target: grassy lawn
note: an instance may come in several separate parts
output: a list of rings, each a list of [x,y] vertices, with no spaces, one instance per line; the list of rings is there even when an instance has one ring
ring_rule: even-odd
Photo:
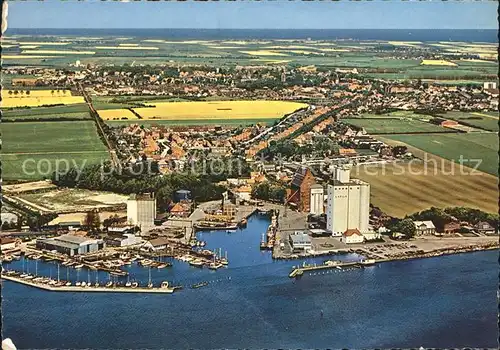
[[[352,125],[366,129],[366,133],[375,134],[407,133],[417,132],[428,133],[450,131],[442,127],[429,123],[416,120],[406,120],[382,118],[375,119],[342,119],[343,122]]]
[[[3,138],[2,159],[2,174],[4,179],[12,180],[21,179],[38,179],[50,176],[51,171],[54,171],[57,162],[64,170],[67,164],[80,166],[101,161],[108,158],[108,153],[104,145],[98,136],[94,121],[63,121],[59,122],[38,122],[4,123],[0,126]]]
[[[465,161],[465,159],[481,160],[481,164],[477,168],[482,171],[493,175],[498,176],[498,146],[499,148],[498,135],[495,133],[478,133],[472,134],[468,134],[445,134],[423,135],[387,135],[383,138],[402,142],[424,151],[458,163],[461,155]],[[473,167],[477,164],[475,160],[470,162],[464,162],[464,165],[468,165]]]
[[[69,113],[61,113],[39,114],[28,114],[24,116],[20,115],[11,116],[9,115],[4,115],[3,118],[4,121],[34,121],[55,120],[53,119],[62,120],[68,119],[75,120],[73,119],[88,120],[92,119],[89,112],[71,112]]]

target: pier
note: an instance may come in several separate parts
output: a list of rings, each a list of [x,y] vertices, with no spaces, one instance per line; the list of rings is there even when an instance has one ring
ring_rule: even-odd
[[[110,293],[148,293],[167,294],[171,294],[176,290],[181,288],[179,287],[154,287],[150,288],[137,286],[136,288],[119,286],[110,286],[110,287],[90,285],[90,286],[65,286],[50,285],[46,283],[40,283],[29,280],[27,280],[17,276],[2,274],[1,279],[18,283],[47,291],[60,292],[87,292]]]
[[[336,269],[340,269],[349,267],[358,268],[373,265],[377,262],[374,260],[364,260],[362,261],[348,262],[332,261],[328,261],[324,263],[326,264],[320,265],[306,265],[295,267],[289,275],[290,278],[296,278],[302,276],[305,272],[321,270]]]

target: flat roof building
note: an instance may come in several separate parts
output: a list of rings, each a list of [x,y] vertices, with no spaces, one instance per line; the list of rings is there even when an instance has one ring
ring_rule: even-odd
[[[91,239],[91,238],[67,234],[58,237],[43,239],[37,239],[36,244],[37,248],[41,249],[50,250],[50,251],[54,250],[61,253],[71,256],[95,252],[105,247],[104,241],[100,239]]]
[[[311,239],[305,232],[301,231],[295,231],[295,232],[289,235],[289,241],[293,251],[295,252],[298,251],[307,251],[311,249],[312,247],[311,243]]]

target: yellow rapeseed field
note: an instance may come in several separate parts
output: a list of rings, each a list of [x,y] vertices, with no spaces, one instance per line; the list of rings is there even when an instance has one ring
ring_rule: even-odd
[[[252,51],[239,51],[239,52],[254,56],[289,56],[285,54],[278,52],[266,50],[256,50]]]
[[[27,90],[4,90],[4,94],[3,97],[17,98],[34,97],[49,97],[68,96],[72,96],[71,90],[29,90],[29,94],[26,93]],[[14,91],[18,91],[18,94],[14,94]],[[11,91],[11,93],[8,92]]]
[[[98,110],[98,113],[102,120],[129,120],[138,119],[136,115],[134,113],[127,109],[109,109],[107,110]]]
[[[443,60],[434,60],[430,59],[432,60],[422,60],[421,65],[433,65],[450,66],[457,66],[457,64],[449,61]]]
[[[70,104],[83,103],[85,102],[82,96],[72,96],[71,91],[69,90],[53,90],[54,94],[51,90],[30,90],[29,94],[24,90],[4,90],[2,94],[2,99],[1,106],[4,108],[29,107],[33,107],[45,105],[62,104]],[[17,94],[14,92],[17,91]]]
[[[279,118],[300,108],[309,106],[303,103],[276,101],[211,101],[209,102],[173,102],[153,103],[154,108],[134,108],[135,112],[145,119],[180,120],[190,119],[194,120],[231,119],[264,119]]]
[[[96,46],[95,49],[104,50],[116,50],[114,49],[121,50],[158,50],[158,47],[144,46],[141,47],[137,46]]]

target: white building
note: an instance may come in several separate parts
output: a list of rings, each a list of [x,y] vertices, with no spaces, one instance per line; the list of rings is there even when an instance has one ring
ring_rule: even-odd
[[[322,185],[317,184],[311,186],[310,195],[310,214],[317,215],[323,214],[324,212],[324,189]]]
[[[363,181],[350,178],[350,168],[349,166],[335,168],[333,185],[328,185],[327,196],[327,206],[326,210],[327,218],[327,228],[334,235],[338,236],[349,229],[357,229],[362,232],[367,232],[369,229],[369,223],[370,185]]]
[[[341,239],[344,243],[348,244],[363,243],[365,239],[365,237],[360,232],[358,229],[349,229],[344,232]]]
[[[483,88],[486,89],[497,89],[497,83],[495,82],[484,82],[483,84]]]
[[[310,238],[305,232],[301,231],[295,231],[295,232],[289,235],[289,238],[290,244],[294,252],[301,251],[307,251],[311,250],[312,247]]]
[[[127,219],[128,223],[137,226],[141,229],[141,234],[143,234],[154,228],[154,221],[156,214],[156,201],[153,194],[132,194],[127,201]]]
[[[412,222],[414,223],[416,230],[416,235],[433,235],[436,231],[436,229],[432,221],[416,221]]]

